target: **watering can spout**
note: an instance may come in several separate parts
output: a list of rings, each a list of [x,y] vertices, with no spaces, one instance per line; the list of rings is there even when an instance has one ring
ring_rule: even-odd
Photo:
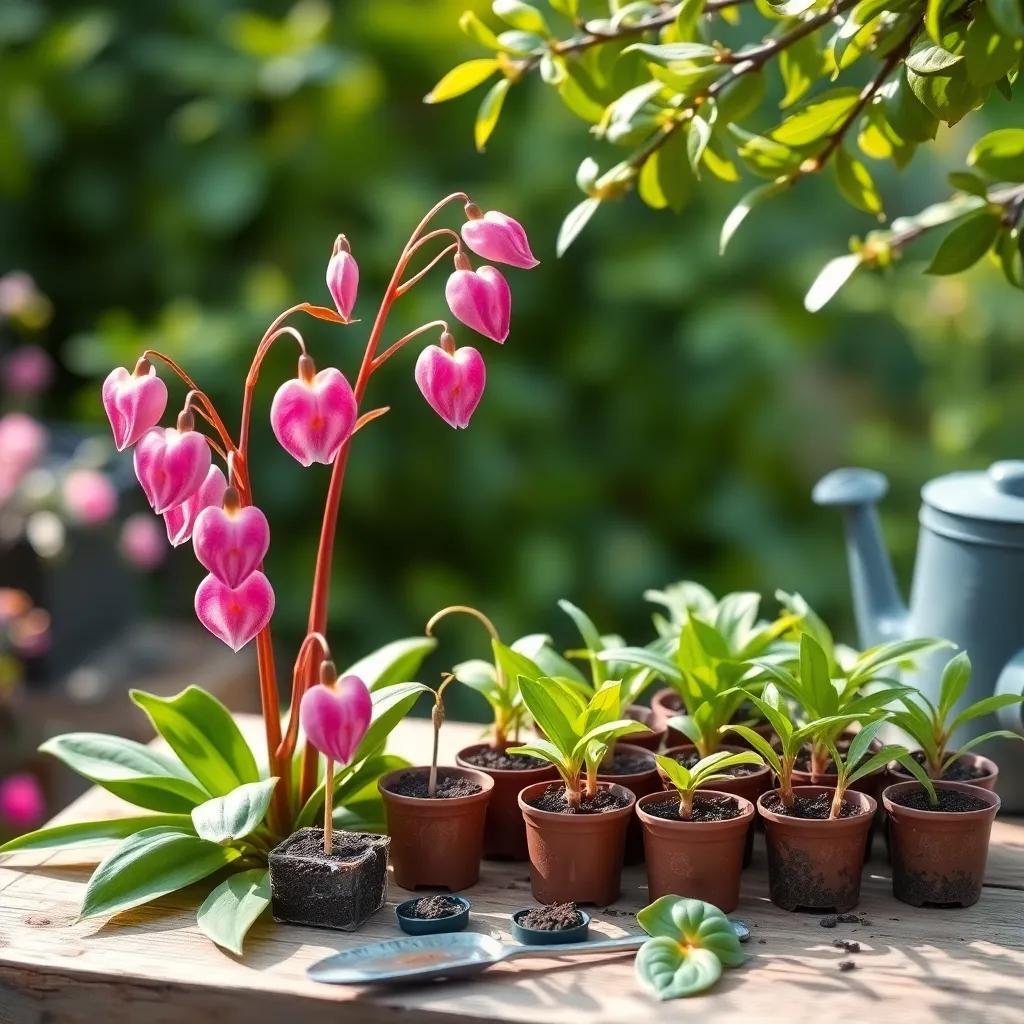
[[[876,504],[888,492],[888,481],[882,473],[862,468],[842,468],[831,472],[818,481],[811,495],[817,505],[838,507],[843,514],[847,552],[857,625],[861,646],[869,647],[904,636],[908,613],[899,593],[889,556],[883,544]]]

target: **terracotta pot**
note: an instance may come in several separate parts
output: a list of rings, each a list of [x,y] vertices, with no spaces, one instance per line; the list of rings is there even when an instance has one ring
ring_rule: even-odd
[[[772,784],[772,772],[765,764],[754,773],[716,781],[710,784],[714,790],[737,796],[755,804],[762,793],[767,792]],[[752,854],[756,815],[752,815],[749,821],[743,854],[743,867],[749,866]],[[666,752],[666,756],[692,753],[695,749],[692,743],[685,743],[678,746],[669,748]],[[749,748],[733,745],[721,745],[719,749],[735,753],[746,752]],[[662,783],[664,788],[671,790],[671,786],[663,776]]]
[[[642,772],[629,774],[607,774],[599,772],[597,780],[621,786],[629,790],[637,800],[647,795],[658,792],[662,789],[662,781],[656,764],[650,751],[631,743],[617,742],[615,750],[636,755],[647,755],[651,760],[650,768]],[[626,865],[642,864],[644,857],[643,831],[638,818],[631,817],[628,825],[624,861]]]
[[[968,752],[961,756],[959,760],[976,768],[986,773],[972,780],[947,780],[960,784],[974,786],[991,792],[995,791],[999,772],[997,763],[984,756]],[[913,778],[899,762],[892,762],[888,767],[890,781],[894,784],[899,782],[914,781]]]
[[[893,801],[893,796],[920,787],[916,780],[888,786],[881,797],[889,820],[893,871],[893,893],[896,898],[913,906],[938,905],[970,906],[977,902],[981,893],[992,824],[1000,806],[999,797],[991,791],[963,783],[935,782],[936,789],[955,790],[984,801],[987,805],[980,810],[957,812],[928,811],[907,807]]]
[[[881,794],[891,780],[886,768],[882,768],[852,783],[848,790],[863,793],[871,797],[877,808],[881,808]],[[795,786],[820,786],[834,790],[839,777],[834,773],[828,773],[813,775],[809,772],[793,769],[793,782]],[[864,862],[869,861],[872,853],[875,823],[882,816],[877,810],[867,832],[863,857]]]
[[[481,743],[464,748],[457,753],[456,762],[458,766],[487,774],[494,782],[486,812],[483,852],[485,859],[524,861],[528,859],[525,825],[518,803],[518,794],[525,787],[534,783],[553,781],[558,777],[555,767],[546,764],[538,768],[511,770],[484,768],[474,765],[467,759],[483,750],[493,749],[493,744]]]
[[[676,730],[668,727],[668,720],[684,713],[680,695],[674,690],[667,687],[655,692],[651,700],[651,710],[653,717],[651,727],[660,730],[664,730],[665,736],[664,743],[670,747],[687,742],[687,738]]]
[[[538,783],[525,788],[519,795],[519,803],[526,825],[533,896],[540,903],[573,901],[583,904],[607,905],[618,899],[627,826],[632,817],[635,798],[630,790],[614,784],[600,783],[598,788],[611,791],[628,801],[623,807],[597,814],[565,814],[537,809],[528,802],[542,795],[549,783]]]
[[[864,847],[877,805],[867,794],[849,790],[846,795],[847,801],[860,807],[865,812],[852,817],[835,819],[803,819],[774,813],[765,807],[765,800],[778,790],[772,790],[758,798],[757,807],[766,829],[770,897],[777,906],[791,911],[801,909],[847,911],[856,906],[859,900]],[[794,787],[795,796],[814,797],[834,790],[823,786]]]
[[[439,767],[439,778],[462,777],[477,783],[482,789],[473,795],[446,799],[429,799],[405,796],[389,791],[389,786],[408,773],[428,773],[429,767],[399,769],[383,776],[377,782],[384,804],[388,833],[391,837],[390,859],[396,884],[405,889],[414,890],[419,887],[446,888],[451,891],[466,889],[478,882],[487,805],[495,782],[481,771],[459,767]]]
[[[632,704],[625,709],[625,717],[636,721],[648,726],[651,731],[628,736],[627,741],[631,745],[655,752],[659,751],[665,738],[665,727],[653,710],[642,705]]]
[[[643,828],[650,901],[669,894],[703,900],[728,913],[738,906],[744,847],[754,818],[754,805],[749,800],[715,789],[701,791],[703,795],[735,799],[742,810],[738,817],[722,821],[702,822],[669,820],[651,815],[645,808],[666,798],[663,793],[649,795],[637,802],[636,812]]]

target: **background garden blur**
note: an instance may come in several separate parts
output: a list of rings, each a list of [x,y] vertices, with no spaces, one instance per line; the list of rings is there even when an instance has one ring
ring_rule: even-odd
[[[0,613],[8,739],[0,739],[0,777],[41,737],[13,732],[14,711],[65,686],[81,656],[100,656],[139,619],[195,626],[190,604],[202,570],[186,552],[165,552],[125,456],[114,459],[99,399],[99,381],[152,344],[183,362],[234,422],[252,348],[277,311],[302,299],[329,303],[323,273],[336,232],[347,233],[363,272],[355,328],[302,325],[316,361],[353,373],[366,328],[396,255],[423,207],[456,188],[523,221],[543,267],[515,280],[512,334],[502,350],[489,349],[489,389],[469,431],[456,435],[425,406],[412,381],[413,356],[389,364],[371,401],[391,403],[392,414],[359,436],[350,467],[336,554],[330,638],[342,664],[389,639],[419,633],[431,613],[449,602],[484,608],[506,637],[546,630],[568,645],[574,634],[554,603],[565,596],[587,609],[601,627],[642,643],[651,635],[643,589],[690,577],[715,589],[798,590],[853,640],[842,540],[835,516],[810,505],[810,486],[827,469],[852,462],[882,469],[893,483],[882,517],[903,581],[913,557],[919,485],[936,474],[1017,455],[1024,419],[1024,302],[986,262],[959,278],[927,278],[918,272],[931,253],[925,243],[888,276],[860,274],[822,314],[805,313],[801,298],[820,266],[872,221],[844,204],[829,184],[812,180],[753,214],[725,257],[717,257],[718,230],[736,192],[711,181],[678,217],[650,212],[632,197],[606,207],[562,261],[554,258],[556,226],[578,198],[570,172],[595,147],[569,112],[547,101],[539,81],[514,90],[485,156],[474,153],[469,123],[475,103],[425,107],[421,98],[446,70],[475,51],[455,25],[467,6],[487,17],[487,3],[458,0],[301,0],[297,3],[172,0],[164,3],[4,0],[0,15],[0,339],[4,390],[0,412],[0,586],[26,591],[52,622],[6,591]],[[292,653],[304,627],[327,470],[303,470],[274,443],[265,414],[275,382],[295,370],[290,348],[269,361],[257,419],[255,488],[273,526],[268,571],[277,592],[276,639]],[[889,213],[913,212],[946,192],[944,177],[984,129],[1021,123],[1019,98],[940,135],[901,176],[879,175]],[[440,269],[436,287],[420,289],[398,306],[390,334],[443,314]],[[481,634],[453,623],[424,680],[458,659],[483,654]],[[131,656],[144,662],[162,648],[136,637]],[[235,658],[255,689],[254,652]],[[465,694],[456,713],[473,714],[475,698]],[[161,563],[141,577],[132,565]],[[18,690],[26,658],[30,685]]]

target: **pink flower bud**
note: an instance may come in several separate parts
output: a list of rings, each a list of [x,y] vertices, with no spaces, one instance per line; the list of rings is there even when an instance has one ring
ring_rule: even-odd
[[[370,725],[372,716],[372,701],[367,687],[358,676],[348,675],[333,683],[318,683],[305,692],[300,705],[300,722],[308,740],[323,754],[341,764],[346,764],[351,760]]]
[[[62,489],[64,503],[70,513],[78,522],[88,526],[96,526],[108,520],[115,514],[118,504],[118,498],[115,488],[107,476],[95,470],[82,469],[73,471],[65,478]]]
[[[269,547],[270,537],[268,522],[263,512],[255,506],[240,507],[237,502],[237,495],[231,492],[223,507],[217,506],[206,508],[197,519],[193,536],[194,549],[198,561],[223,583],[230,587],[237,587],[260,566]]]
[[[208,474],[211,464],[210,450],[205,436],[195,430],[153,427],[139,439],[134,457],[136,475],[151,506],[158,515],[187,501],[200,487]]]
[[[328,368],[316,373],[311,360],[306,355],[299,359],[299,375],[281,385],[272,402],[270,417],[273,430],[281,446],[306,468],[313,463],[331,464],[341,447],[353,432],[357,417],[356,400],[348,380],[335,368]]]
[[[54,374],[54,361],[45,350],[37,345],[24,345],[14,350],[3,360],[1,373],[5,389],[10,393],[21,396],[29,396],[37,394],[47,388],[52,381]]]
[[[326,284],[339,312],[347,320],[350,316],[356,300],[359,278],[359,269],[357,263],[351,253],[347,241],[343,235],[339,235],[335,243],[333,253],[326,270]]]
[[[518,221],[498,211],[489,211],[481,215],[475,206],[467,204],[467,212],[471,218],[463,224],[461,231],[462,237],[469,248],[480,257],[524,269],[530,269],[538,265],[539,261],[533,255],[525,231]]]
[[[470,269],[456,269],[449,278],[446,285],[446,300],[454,316],[467,326],[481,334],[499,343],[503,343],[509,332],[511,298],[509,287],[505,279],[497,269],[485,265],[474,271]]]
[[[421,352],[415,367],[415,381],[430,407],[447,423],[455,429],[467,427],[482,396],[486,380],[484,359],[474,347],[464,347],[451,354],[437,345],[429,345]]]
[[[140,359],[135,372],[130,374],[124,367],[117,367],[109,373],[102,387],[102,401],[112,428],[116,449],[121,451],[138,441],[146,431],[158,423],[165,410],[167,402],[167,389],[163,381],[157,376],[154,368],[145,359]]]
[[[119,543],[120,553],[132,566],[144,571],[150,571],[158,567],[164,561],[167,551],[167,543],[155,520],[148,515],[139,513],[128,517],[123,523]]]
[[[0,822],[19,833],[30,830],[42,822],[45,814],[45,800],[39,783],[35,777],[28,773],[17,773],[0,780]]]
[[[221,504],[227,487],[227,482],[223,472],[218,466],[211,465],[206,477],[200,487],[188,500],[164,513],[164,518],[168,541],[176,548],[192,538],[197,518],[204,509]]]
[[[195,611],[201,623],[215,636],[237,652],[269,624],[275,605],[274,591],[263,572],[252,572],[237,588],[229,587],[211,574],[200,583],[195,596]]]

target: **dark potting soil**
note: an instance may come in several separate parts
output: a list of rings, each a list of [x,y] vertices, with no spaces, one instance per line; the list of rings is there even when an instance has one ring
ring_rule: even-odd
[[[838,963],[839,971],[846,972],[856,969],[858,965],[852,960],[843,960]]]
[[[866,918],[864,918],[855,913],[843,913],[841,914],[828,914],[819,920],[819,925],[824,928],[834,928],[839,924],[861,924],[866,925],[872,923]]]
[[[414,905],[404,912],[403,916],[424,920],[435,920],[452,916],[461,913],[464,908],[463,904],[449,896],[443,895],[436,895],[418,899]]]
[[[616,751],[609,766],[602,764],[598,773],[603,776],[614,776],[638,774],[652,770],[656,763],[652,754],[636,754],[629,752]]]
[[[742,777],[754,774],[761,770],[763,766],[754,764],[741,764],[724,769],[723,774],[735,777]],[[692,769],[701,759],[699,754],[695,751],[690,753],[673,755],[676,760],[687,768]],[[715,788],[712,782],[708,788]]]
[[[894,803],[916,810],[944,812],[961,812],[981,810],[989,806],[983,799],[955,790],[937,789],[938,807],[933,807],[929,802],[928,795],[922,786],[893,795],[890,800]]]
[[[731,798],[705,797],[698,794],[694,800],[691,821],[698,822],[706,822],[730,820],[739,816],[741,812],[737,801]],[[679,821],[679,799],[673,797],[664,801],[645,804],[643,808],[648,814],[664,820]]]
[[[470,796],[480,792],[480,785],[459,775],[446,775],[439,773],[434,799],[447,799]],[[388,789],[398,795],[427,799],[429,778],[427,773],[408,772],[400,776]]]
[[[521,754],[511,754],[495,748],[483,748],[461,759],[483,770],[518,771],[532,770],[544,767],[545,762],[539,758]]]
[[[986,770],[976,765],[961,759],[953,762],[942,774],[942,780],[949,781],[970,782],[990,774]],[[924,754],[920,751],[915,751],[910,754],[919,764],[924,765],[926,761]],[[910,779],[910,774],[900,765],[896,770]]]
[[[836,939],[832,941],[832,946],[852,954],[861,952],[860,943],[852,940]]]
[[[548,786],[542,795],[529,802],[532,806],[539,810],[557,813],[574,814],[586,814],[603,813],[625,807],[629,800],[607,790],[600,790],[593,798],[583,797],[578,809],[570,809],[566,801],[564,785],[559,782]]]
[[[765,808],[774,813],[804,819],[827,819],[830,815],[832,794],[827,792],[813,797],[796,795],[792,809],[787,809],[777,793],[770,794],[764,801]],[[846,818],[864,814],[863,808],[844,799],[841,804],[839,817]]]
[[[350,833],[338,832],[334,834],[331,854],[324,855],[323,830],[318,829],[302,835],[289,846],[287,852],[288,857],[306,857],[343,864],[356,860],[362,856],[371,844],[361,838]]]
[[[533,908],[519,919],[519,924],[527,928],[544,931],[560,931],[576,927],[583,923],[583,919],[574,902],[564,902]]]

